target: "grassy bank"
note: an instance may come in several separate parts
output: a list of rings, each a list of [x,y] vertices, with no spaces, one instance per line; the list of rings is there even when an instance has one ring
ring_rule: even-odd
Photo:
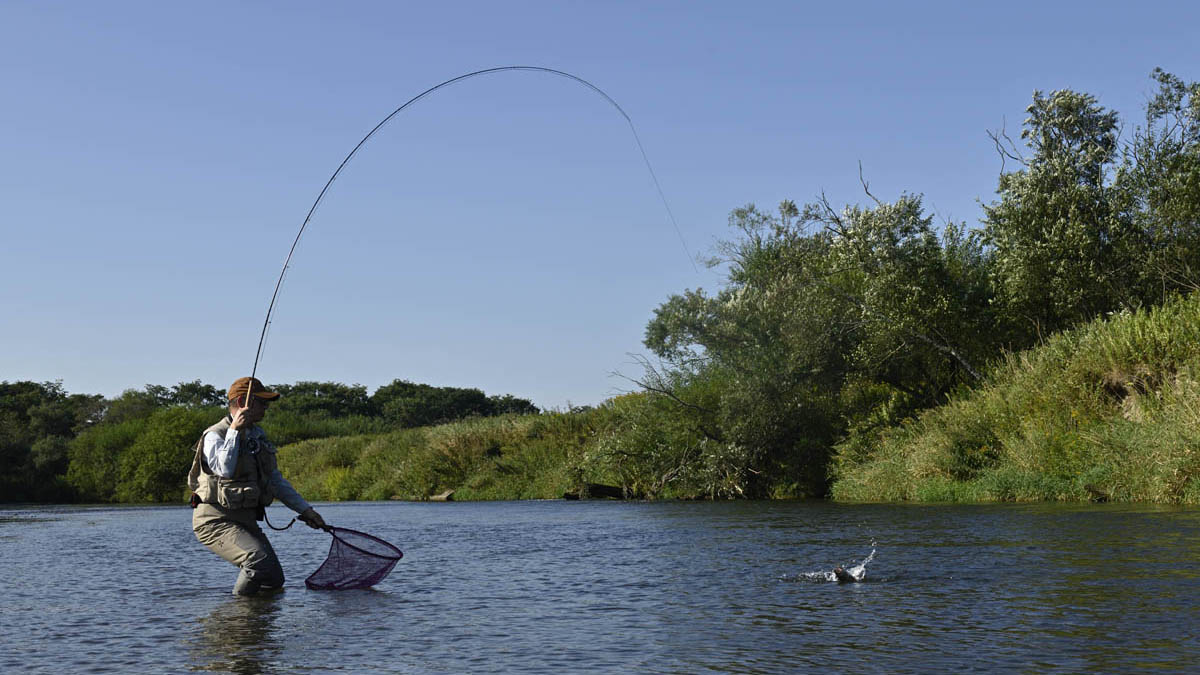
[[[342,500],[423,499],[453,488],[457,500],[561,498],[566,491],[577,490],[586,478],[580,468],[585,447],[596,433],[597,413],[546,413],[534,415],[479,418],[440,425],[378,434],[367,434],[307,440],[280,448],[280,468],[298,490],[310,500]]]
[[[838,447],[832,470],[834,499],[873,501],[994,501],[1071,500],[1200,503],[1200,293],[1146,312],[1116,315],[1055,336],[1040,347],[1008,357],[992,373],[984,386],[952,397],[948,403],[874,437]]]

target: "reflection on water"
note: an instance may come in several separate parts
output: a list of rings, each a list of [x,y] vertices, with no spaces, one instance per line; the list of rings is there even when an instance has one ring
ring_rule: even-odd
[[[209,615],[200,619],[199,631],[194,631],[191,659],[193,669],[207,671],[235,673],[239,675],[256,675],[270,671],[271,664],[276,664],[281,645],[272,632],[279,612],[282,592],[257,597],[231,597],[217,605]]]
[[[187,508],[63,508],[0,510],[0,645],[0,672],[356,672],[757,672],[832,671],[919,672],[971,669],[1052,672],[1191,671],[1200,655],[1200,511],[1130,506],[901,506],[812,503],[708,503],[525,502],[476,504],[331,504],[320,507],[329,522],[379,535],[405,549],[406,556],[384,582],[367,591],[307,591],[302,580],[322,563],[328,550],[328,535],[303,528],[270,534],[290,582],[283,594],[249,599],[229,595],[230,567],[194,541]],[[867,572],[863,583],[825,583],[829,569],[856,564]],[[805,576],[819,575],[822,583],[799,583]]]

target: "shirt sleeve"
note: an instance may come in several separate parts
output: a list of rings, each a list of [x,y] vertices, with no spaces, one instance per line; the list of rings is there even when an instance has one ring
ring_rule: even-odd
[[[304,499],[282,475],[278,469],[274,469],[268,479],[268,480],[273,489],[275,496],[287,506],[297,513],[302,513],[311,508],[310,504]]]
[[[218,431],[209,431],[204,438],[204,458],[210,470],[217,475],[224,478],[232,478],[236,468],[239,447],[238,442],[239,432],[231,428],[223,435]]]

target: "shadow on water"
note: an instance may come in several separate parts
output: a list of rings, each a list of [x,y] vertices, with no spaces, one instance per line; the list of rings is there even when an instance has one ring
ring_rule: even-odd
[[[273,670],[282,648],[282,643],[276,636],[276,623],[283,600],[283,592],[272,595],[246,598],[232,597],[216,606],[209,615],[200,619],[200,629],[195,632],[191,649],[193,670],[235,673],[239,675],[255,675]]]

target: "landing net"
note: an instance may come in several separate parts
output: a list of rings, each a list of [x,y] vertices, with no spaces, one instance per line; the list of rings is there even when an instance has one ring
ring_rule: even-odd
[[[377,537],[349,529],[331,527],[327,529],[333,539],[328,556],[322,565],[304,581],[308,589],[315,590],[343,590],[367,588],[380,582],[390,573],[403,554],[397,547]]]

